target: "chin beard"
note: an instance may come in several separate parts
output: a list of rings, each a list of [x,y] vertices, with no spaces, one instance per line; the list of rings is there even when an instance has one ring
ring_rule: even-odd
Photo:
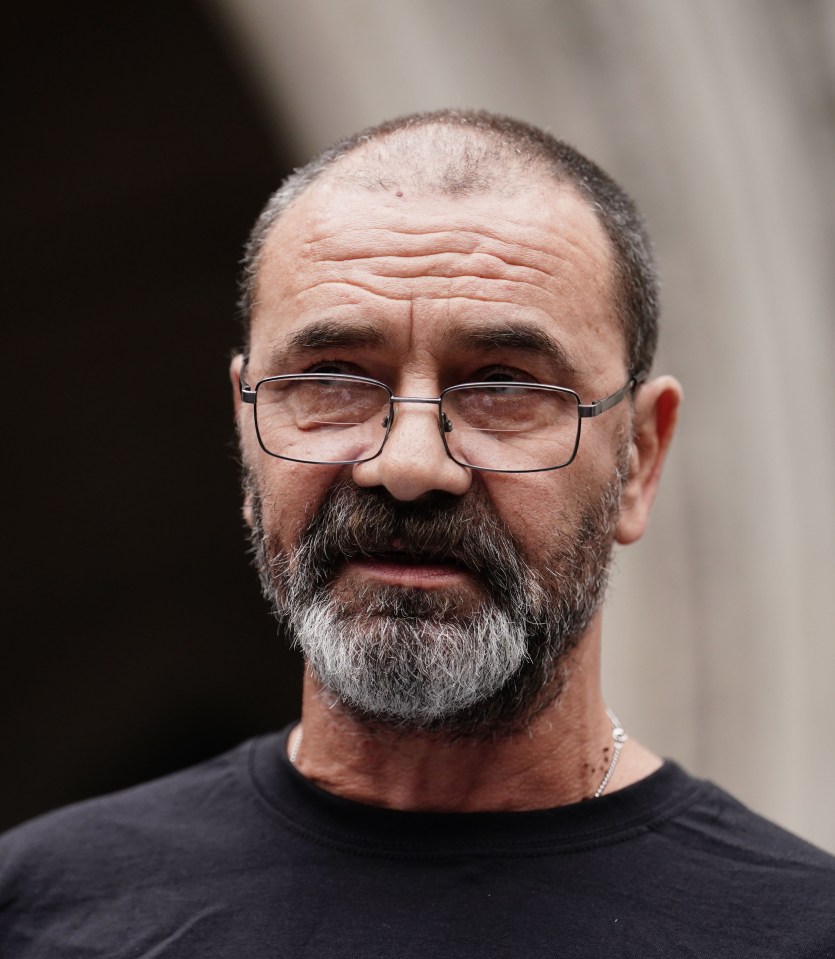
[[[347,481],[335,484],[290,552],[281,549],[265,528],[262,502],[251,476],[244,480],[253,505],[252,547],[265,598],[327,696],[363,722],[398,729],[439,734],[446,738],[490,738],[520,730],[559,696],[565,681],[568,654],[586,631],[605,594],[622,482],[620,469],[610,484],[558,534],[559,544],[534,569],[484,497],[473,491],[461,498],[442,493],[420,502],[400,503],[380,489],[362,489]],[[476,587],[430,590],[339,580],[347,559],[386,555],[396,540],[399,549],[425,560],[454,561],[472,574]]]

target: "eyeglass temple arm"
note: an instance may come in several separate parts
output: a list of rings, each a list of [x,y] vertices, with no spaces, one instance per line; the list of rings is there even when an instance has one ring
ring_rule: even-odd
[[[244,382],[244,378],[248,362],[248,357],[244,354],[239,377],[239,381],[241,400],[244,403],[255,404],[256,400],[256,389],[248,385]]]
[[[578,408],[580,418],[587,418],[594,417],[599,415],[621,402],[628,394],[632,390],[643,382],[646,378],[646,374],[639,374],[641,375],[631,377],[624,387],[607,397],[592,404],[581,404]]]

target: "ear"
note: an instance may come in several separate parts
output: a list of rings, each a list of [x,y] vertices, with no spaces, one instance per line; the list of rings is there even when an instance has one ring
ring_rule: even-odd
[[[644,533],[661,476],[664,463],[674,432],[682,395],[681,385],[672,376],[661,376],[637,388],[634,405],[633,436],[630,455],[627,480],[623,491],[616,535],[617,542],[626,545],[638,540]]]
[[[230,363],[229,374],[233,392],[233,402],[236,418],[239,416],[241,408],[240,384],[242,371],[244,362],[244,357],[241,353],[234,355]]]
[[[233,395],[233,402],[236,424],[237,422],[241,458],[244,454],[241,437],[242,433],[241,425],[242,413],[242,405],[240,390],[240,383],[244,360],[243,354],[236,354],[230,363],[229,372]],[[250,492],[245,492],[242,512],[244,520],[248,526],[252,527],[254,517],[252,503],[252,496]]]

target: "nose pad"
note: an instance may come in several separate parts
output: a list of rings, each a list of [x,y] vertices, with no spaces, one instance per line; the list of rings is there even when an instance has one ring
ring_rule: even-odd
[[[445,412],[441,412],[439,420],[439,428],[442,433],[450,433],[453,429],[453,425]],[[388,429],[393,418],[388,413],[383,419],[381,423],[382,428]]]

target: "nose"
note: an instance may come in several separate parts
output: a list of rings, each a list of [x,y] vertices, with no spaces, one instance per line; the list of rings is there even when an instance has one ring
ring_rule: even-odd
[[[396,499],[404,501],[415,500],[430,492],[439,491],[461,496],[468,491],[472,481],[472,471],[456,463],[448,456],[441,436],[436,402],[398,402],[395,397],[394,408],[395,412],[387,440],[379,456],[372,460],[353,466],[353,479],[359,486],[368,487],[382,486]]]

